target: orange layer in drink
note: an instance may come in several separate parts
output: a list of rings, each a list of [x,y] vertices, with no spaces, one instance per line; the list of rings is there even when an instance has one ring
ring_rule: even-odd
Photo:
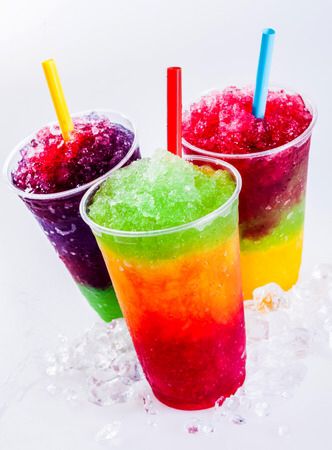
[[[129,259],[113,251],[100,237],[98,241],[111,275],[120,304],[130,329],[138,355],[149,382],[157,397],[168,405],[183,409],[194,409],[212,406],[218,397],[232,395],[243,382],[245,375],[245,337],[241,285],[241,277],[239,267],[239,244],[237,232],[230,237],[205,250],[192,251],[177,257],[159,261]]]

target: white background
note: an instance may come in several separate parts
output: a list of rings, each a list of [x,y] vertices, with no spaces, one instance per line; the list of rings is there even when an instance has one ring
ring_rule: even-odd
[[[138,127],[142,152],[145,156],[158,147],[165,146],[165,72],[168,65],[182,65],[184,104],[209,87],[254,83],[261,29],[270,25],[277,30],[271,83],[293,88],[308,95],[318,106],[319,118],[313,137],[307,201],[306,230],[303,268],[306,273],[316,262],[332,262],[332,240],[331,173],[332,155],[331,134],[332,74],[330,34],[332,10],[330,0],[204,0],[137,0],[90,0],[0,0],[1,78],[0,87],[1,165],[12,147],[27,134],[55,117],[39,62],[51,56],[56,59],[71,112],[102,107],[121,111],[132,118]],[[70,408],[62,399],[53,399],[46,393],[42,382],[28,386],[36,375],[20,363],[31,352],[38,354],[39,348],[48,348],[59,332],[72,336],[79,334],[96,319],[27,210],[1,180],[0,293],[0,450],[94,450],[100,448],[92,439],[97,430],[113,419],[123,420],[123,441],[119,448],[151,449],[186,448],[264,449],[329,448],[330,440],[332,397],[332,362],[316,358],[311,363],[308,376],[293,400],[288,401],[263,423],[219,432],[210,437],[186,436],[182,428],[187,414],[165,412],[165,418],[159,430],[150,431],[137,408],[128,405],[103,409],[82,404],[80,408]],[[276,437],[276,428],[281,422],[291,426],[291,436],[282,440]],[[9,377],[5,390],[3,383]]]

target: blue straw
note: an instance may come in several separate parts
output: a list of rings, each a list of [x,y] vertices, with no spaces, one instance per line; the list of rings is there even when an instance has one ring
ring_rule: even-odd
[[[269,78],[271,66],[273,47],[275,35],[275,30],[271,28],[263,29],[261,44],[260,53],[257,72],[252,112],[255,117],[260,119],[264,118],[265,113],[268,90]]]

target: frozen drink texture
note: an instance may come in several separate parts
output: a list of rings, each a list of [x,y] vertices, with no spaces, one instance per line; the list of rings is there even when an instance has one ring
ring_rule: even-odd
[[[119,123],[113,123],[106,113],[91,112],[74,118],[74,130],[69,141],[64,141],[58,125],[47,126],[38,131],[33,137],[29,138],[19,150],[17,161],[11,172],[11,180],[27,207],[31,210],[60,257],[70,272],[82,292],[93,307],[105,321],[122,315],[104,262],[94,237],[89,228],[80,217],[79,204],[85,190],[79,188],[104,175],[123,161],[132,150],[134,139],[134,133]],[[127,163],[139,157],[139,150],[135,149],[130,156]]]
[[[232,395],[243,382],[245,375],[245,337],[239,255],[237,199],[237,185],[232,172],[203,160],[200,168],[165,151],[159,151],[151,159],[143,159],[113,174],[84,201],[89,221],[95,233],[113,281],[120,304],[129,327],[138,356],[148,380],[157,398],[169,406],[182,409],[199,409],[212,406],[218,398]]]
[[[287,290],[297,281],[301,260],[303,233],[305,192],[313,113],[307,106],[300,95],[287,93],[284,89],[269,91],[264,119],[257,119],[252,114],[253,91],[248,88],[241,89],[233,87],[224,90],[212,92],[193,104],[184,116],[183,132],[184,138],[184,153],[213,155],[231,163],[239,170],[243,180],[243,185],[240,197],[240,227],[243,282],[245,298],[251,298],[253,288],[275,281]]]

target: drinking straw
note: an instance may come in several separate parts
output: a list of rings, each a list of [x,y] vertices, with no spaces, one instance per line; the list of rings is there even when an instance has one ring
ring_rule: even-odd
[[[170,152],[181,157],[182,151],[182,146],[181,142],[182,136],[182,84],[181,67],[169,67],[167,70],[167,147]]]
[[[64,140],[67,141],[70,139],[70,133],[74,128],[73,122],[69,112],[63,91],[61,83],[57,69],[55,61],[53,59],[49,59],[42,62],[42,65],[46,79],[56,113],[59,124],[62,134]]]
[[[274,40],[275,36],[275,30],[271,28],[263,29],[262,35],[259,59],[257,72],[256,79],[256,84],[255,88],[252,112],[255,117],[260,119],[264,118],[265,113],[268,90],[269,77],[270,73]]]

